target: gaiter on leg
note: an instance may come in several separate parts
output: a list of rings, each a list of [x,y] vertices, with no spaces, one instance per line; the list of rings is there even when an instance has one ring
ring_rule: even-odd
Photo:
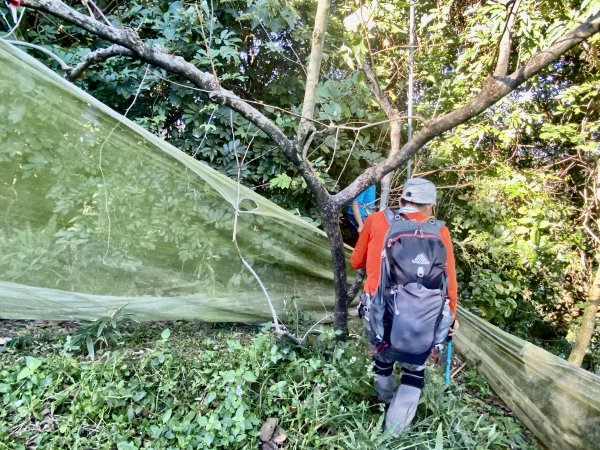
[[[375,376],[375,387],[377,392],[378,400],[386,405],[390,404],[393,398],[396,387],[395,378],[393,374],[393,363],[389,363],[378,360],[374,358],[373,360]]]
[[[385,421],[386,429],[392,427],[395,434],[400,434],[406,427],[410,425],[415,416],[421,392],[424,385],[424,369],[418,370],[410,370],[404,367],[401,384],[395,394],[387,412]]]

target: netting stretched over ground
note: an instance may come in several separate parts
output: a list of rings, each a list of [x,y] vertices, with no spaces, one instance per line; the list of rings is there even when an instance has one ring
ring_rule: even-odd
[[[483,320],[461,309],[459,313],[460,330],[456,338],[457,348],[472,362],[477,362],[479,371],[484,374],[495,391],[518,417],[548,449],[600,449],[600,377],[577,367],[554,355],[534,345],[503,331]]]
[[[0,289],[0,318],[76,319],[94,318],[123,306],[141,320],[196,319],[211,321],[263,321],[271,317],[265,297],[255,279],[243,266],[232,241],[234,206],[238,198],[238,184],[190,157],[126,119],[56,75],[18,49],[0,41]],[[237,225],[237,237],[243,255],[262,279],[280,313],[286,304],[321,314],[333,310],[331,258],[326,236],[316,228],[247,189],[241,188],[240,201],[242,212]]]
[[[108,109],[19,51],[0,41],[0,246],[0,318],[55,319],[93,318],[124,306],[141,320],[196,319],[211,321],[251,321],[271,318],[261,289],[242,264],[231,241],[238,184],[184,154]],[[461,330],[456,340],[459,350],[471,360],[478,361],[491,386],[548,448],[600,449],[600,378],[576,367],[461,310]],[[242,252],[263,279],[280,312],[286,304],[321,314],[331,310],[333,303],[329,250],[324,233],[244,188],[240,192],[246,212],[240,216],[237,234]]]

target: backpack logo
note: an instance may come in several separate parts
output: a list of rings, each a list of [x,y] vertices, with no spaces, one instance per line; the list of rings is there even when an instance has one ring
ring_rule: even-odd
[[[431,263],[423,253],[421,253],[417,255],[412,261],[413,264],[423,265],[427,265],[431,264]]]

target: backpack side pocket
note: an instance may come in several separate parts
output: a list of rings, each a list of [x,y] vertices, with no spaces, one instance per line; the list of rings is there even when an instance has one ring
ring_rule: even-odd
[[[384,315],[386,307],[383,299],[378,290],[373,296],[365,295],[363,308],[362,309],[362,316],[363,324],[368,335],[368,339],[372,344],[377,343],[383,340],[384,332]]]
[[[454,320],[454,318],[449,306],[449,300],[446,300],[442,311],[442,316],[438,326],[435,333],[434,345],[443,344],[446,340],[451,326]]]

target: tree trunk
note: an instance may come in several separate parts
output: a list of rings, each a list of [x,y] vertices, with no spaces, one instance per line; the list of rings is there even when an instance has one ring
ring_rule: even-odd
[[[399,118],[400,115],[398,111],[394,109],[391,114],[388,114],[388,118],[391,120],[390,125],[390,149],[389,156],[392,156],[399,152],[401,147],[401,130],[402,124]],[[384,176],[381,181],[381,187],[380,204],[379,209],[383,210],[389,207],[389,198],[391,187],[391,185],[395,171],[392,171]]]
[[[345,339],[348,333],[347,324],[347,315],[348,293],[346,270],[346,264],[343,240],[339,223],[339,209],[330,205],[320,208],[324,228],[330,244],[332,260],[334,280],[335,298],[334,325],[335,330],[341,333],[338,337],[340,339]]]
[[[298,152],[302,154],[302,159],[306,159],[312,133],[315,128],[312,122],[315,110],[317,85],[319,80],[324,44],[325,35],[330,7],[330,0],[319,0],[318,4],[312,36],[312,44],[308,67],[303,105],[297,136]]]
[[[600,264],[595,275],[594,280],[588,295],[588,299],[591,304],[585,308],[580,327],[577,335],[576,342],[569,356],[568,361],[580,367],[587,350],[591,341],[595,328],[597,311],[600,304]]]

